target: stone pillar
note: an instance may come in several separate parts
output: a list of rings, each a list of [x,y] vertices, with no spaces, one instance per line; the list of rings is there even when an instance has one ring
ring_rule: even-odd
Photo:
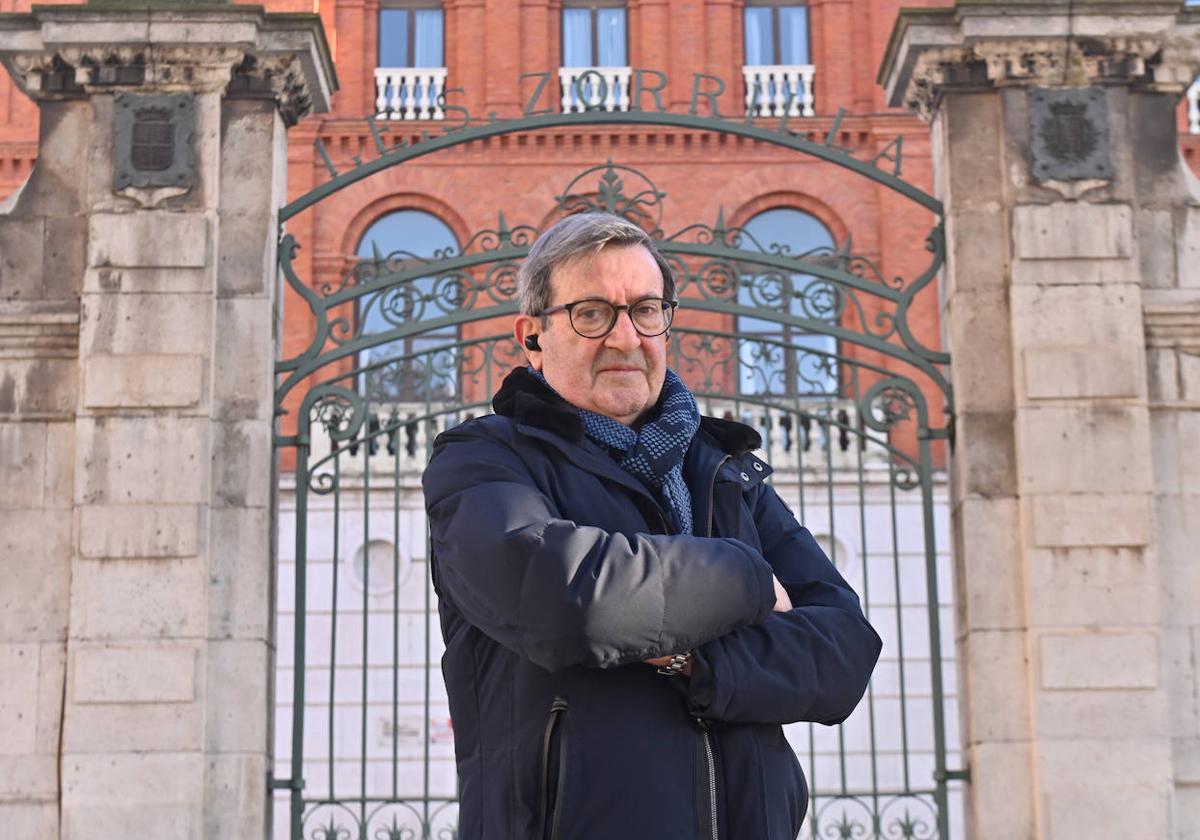
[[[1200,16],[1173,3],[1037,2],[1002,4],[962,0],[952,9],[901,13],[881,73],[893,105],[908,105],[932,121],[937,186],[945,205],[949,244],[941,307],[957,411],[952,487],[959,659],[970,834],[976,839],[1195,838],[1200,821],[1200,730],[1196,663],[1200,645],[1200,367],[1193,352],[1200,334],[1200,187],[1180,161],[1175,124],[1175,104],[1200,67]]]
[[[285,128],[311,109],[327,109],[333,76],[320,24],[314,15],[265,15],[259,7],[125,9],[99,5],[44,7],[0,21],[0,59],[42,110],[38,166],[0,220],[0,595],[0,822],[11,835],[26,838],[125,836],[175,838],[266,837],[269,819],[273,447],[273,364],[275,357],[277,211],[285,198]]]

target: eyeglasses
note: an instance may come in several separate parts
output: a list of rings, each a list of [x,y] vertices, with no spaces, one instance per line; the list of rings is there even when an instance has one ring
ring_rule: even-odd
[[[615,326],[620,312],[627,311],[635,331],[643,337],[654,337],[665,333],[670,327],[677,302],[661,298],[647,297],[626,305],[615,305],[603,299],[587,299],[549,307],[540,312],[539,316],[547,316],[563,310],[568,312],[572,328],[583,338],[601,338],[609,334]]]

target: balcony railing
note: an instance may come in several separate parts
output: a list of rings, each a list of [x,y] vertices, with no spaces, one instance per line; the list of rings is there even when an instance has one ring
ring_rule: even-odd
[[[745,85],[745,104],[747,113],[752,112],[759,117],[781,117],[785,115],[796,117],[814,117],[813,82],[816,68],[812,65],[747,65],[743,67]]]
[[[445,87],[447,68],[380,67],[375,69],[376,99],[377,117],[382,119],[409,120],[442,120],[444,116],[441,97]]]
[[[1189,132],[1192,134],[1200,134],[1200,78],[1189,89],[1187,95]]]
[[[853,400],[835,399],[806,406],[799,412],[780,408],[764,407],[731,399],[701,397],[701,413],[738,420],[756,429],[763,438],[762,456],[780,473],[812,472],[816,474],[863,469],[871,473],[886,472],[890,458],[879,434],[866,430]],[[376,477],[401,475],[418,476],[425,467],[433,439],[441,432],[487,410],[481,406],[472,412],[456,411],[452,405],[434,401],[373,405],[371,414],[358,438],[337,445],[344,448],[337,467],[343,479],[368,473]],[[313,430],[310,463],[319,463],[336,448],[328,434]]]
[[[629,111],[629,84],[632,71],[630,67],[561,67],[559,73],[562,94],[561,105],[563,113],[582,112],[586,110]]]

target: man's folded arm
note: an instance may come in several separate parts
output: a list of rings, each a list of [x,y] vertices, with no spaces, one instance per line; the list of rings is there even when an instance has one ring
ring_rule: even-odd
[[[740,627],[699,647],[693,659],[692,676],[685,689],[693,711],[710,719],[765,723],[786,723],[804,720],[836,725],[846,718],[861,699],[881,649],[881,640],[863,616],[858,599],[810,534],[797,521],[771,488],[766,488],[754,512],[766,558],[793,601],[793,610],[773,613],[761,624]]]
[[[611,533],[561,518],[548,497],[538,489],[523,462],[508,445],[470,431],[443,434],[423,478],[438,586],[472,624],[502,644],[550,671],[572,666],[610,667],[691,648],[726,634],[737,627],[765,620],[775,600],[770,568],[758,553],[742,542],[679,536]]]

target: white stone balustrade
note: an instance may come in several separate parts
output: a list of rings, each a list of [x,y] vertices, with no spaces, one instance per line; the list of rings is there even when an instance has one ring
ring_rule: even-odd
[[[752,112],[759,117],[766,117],[799,116],[810,117],[815,115],[813,88],[815,69],[814,65],[745,65],[743,69],[745,84],[745,105],[747,113]]]
[[[838,473],[856,473],[860,466],[869,474],[887,481],[889,460],[885,446],[876,442],[882,435],[869,429],[859,435],[858,409],[852,400],[841,400],[808,407],[808,428],[804,428],[805,416],[790,411],[753,406],[727,399],[700,399],[700,409],[703,414],[736,419],[756,429],[763,438],[762,456],[778,471],[819,476]],[[360,476],[368,469],[371,476],[418,475],[424,468],[433,439],[439,433],[473,416],[460,411],[437,415],[431,420],[407,421],[403,418],[426,417],[441,410],[440,406],[421,403],[397,403],[395,415],[402,419],[396,432],[384,431],[395,425],[389,418],[393,406],[381,404],[371,406],[375,419],[371,427],[380,430],[375,436],[375,451],[369,455],[361,442],[352,452],[343,450],[338,468],[342,476]],[[310,467],[331,453],[331,439],[323,429],[313,429]],[[819,418],[832,417],[831,424]]]
[[[879,476],[886,480],[889,460],[885,447],[876,442],[882,435],[869,429],[859,434],[858,409],[853,400],[841,400],[801,407],[807,414],[799,415],[792,411],[713,399],[700,401],[701,412],[707,415],[734,419],[752,427],[762,436],[763,444],[759,454],[780,473],[802,473],[817,478],[838,473],[856,473],[860,466],[868,472],[878,471]]]
[[[377,118],[399,120],[444,119],[442,95],[444,91],[447,71],[446,67],[376,67],[375,74]]]
[[[1200,134],[1200,79],[1192,84],[1187,93],[1189,133],[1193,134]]]
[[[632,71],[630,67],[561,67],[559,71],[561,90],[561,107],[563,113],[583,112],[587,110],[628,111],[630,102],[629,89]]]

